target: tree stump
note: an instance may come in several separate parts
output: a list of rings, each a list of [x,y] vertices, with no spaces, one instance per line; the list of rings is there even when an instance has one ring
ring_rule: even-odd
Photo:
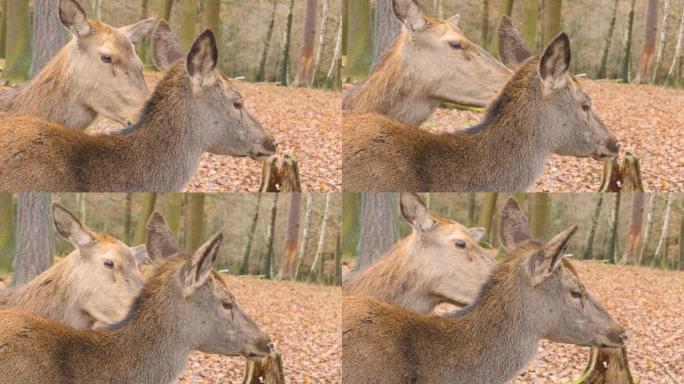
[[[587,366],[579,378],[572,382],[572,384],[634,384],[634,380],[629,369],[626,348],[618,349],[600,349],[591,347],[590,358]]]
[[[637,156],[627,151],[621,163],[617,158],[605,163],[601,185],[598,192],[645,192],[642,181],[639,160]]]
[[[261,184],[259,192],[302,192],[298,163],[291,155],[285,155],[280,165],[276,156],[272,156],[265,160],[262,167],[262,173]]]
[[[245,373],[242,384],[285,384],[284,373],[281,354],[275,351],[262,362],[257,362],[248,360],[246,366]]]

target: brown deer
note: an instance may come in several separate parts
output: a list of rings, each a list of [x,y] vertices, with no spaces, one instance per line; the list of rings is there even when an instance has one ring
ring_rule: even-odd
[[[431,215],[422,201],[416,194],[404,193],[400,196],[400,208],[403,218],[412,226],[412,233],[400,241],[376,262],[359,274],[344,282],[344,293],[360,293],[423,314],[430,313],[438,304],[447,303],[462,306],[469,305],[477,296],[481,286],[487,279],[494,263],[492,256],[477,244],[484,234],[484,228],[468,228],[450,219]]]
[[[591,108],[591,101],[578,82],[568,71],[570,60],[570,43],[566,33],[561,33],[550,43],[541,57],[534,57],[525,61],[489,108],[486,117],[479,125],[451,134],[436,134],[414,128],[377,114],[356,115],[346,116],[343,122],[343,189],[350,192],[369,191],[451,191],[525,191],[542,173],[549,154],[583,157],[591,156],[599,160],[609,160],[617,155],[619,148],[616,138],[612,135]]]
[[[573,226],[559,234],[546,244],[530,237],[526,219],[514,200],[510,199],[502,210],[502,242],[511,255],[497,266],[474,303],[451,316],[431,317],[420,315],[362,295],[347,296],[343,301],[343,323],[342,382],[346,384],[369,383],[405,384],[487,383],[492,384],[503,383],[513,378],[534,356],[542,339],[585,346],[620,347],[624,344],[624,330],[592,296],[580,280],[572,266],[563,256],[564,249],[578,226]]]
[[[84,130],[99,116],[108,118],[124,125],[133,120],[148,96],[149,90],[143,76],[143,65],[133,48],[154,28],[155,20],[151,18],[120,28],[116,28],[98,21],[88,20],[84,11],[75,0],[59,0],[59,13],[62,24],[73,34],[73,39],[60,50],[34,79],[25,86],[13,89],[0,95],[0,111],[15,114],[37,116],[67,127]]]
[[[216,67],[218,53],[214,34],[208,29],[197,38],[185,61],[182,57],[179,44],[166,22],[162,21],[154,32],[154,58],[159,67],[167,71],[147,103],[140,121],[119,136],[91,135],[26,116],[19,116],[3,119],[0,123],[0,188],[7,191],[128,191],[180,191],[198,168],[202,153],[208,152],[220,155],[249,156],[255,159],[262,159],[274,154],[276,143],[246,109],[239,93]]]
[[[58,234],[73,244],[77,249],[25,285],[0,291],[0,308],[14,307],[80,329],[90,328],[99,323],[109,324],[123,319],[135,298],[143,287],[144,279],[139,270],[135,256],[130,248],[118,240],[92,230],[81,224],[72,214],[59,204],[53,203],[52,209],[55,226]]]
[[[168,383],[175,379],[185,367],[191,350],[234,356],[241,355],[251,359],[262,359],[271,353],[272,345],[270,340],[238,305],[221,276],[211,269],[217,257],[222,235],[216,234],[191,257],[176,255],[166,260],[153,277],[149,279],[126,319],[104,331],[80,331],[16,310],[0,311],[0,369],[3,373],[2,379],[14,383],[148,383]]]
[[[343,109],[358,113],[379,113],[411,126],[420,126],[443,101],[476,106],[485,106],[497,93],[513,73],[481,47],[468,39],[458,26],[459,15],[446,20],[425,16],[415,0],[393,0],[394,14],[403,23],[402,31],[384,54],[382,61],[376,66],[366,80],[347,91],[343,97]]]

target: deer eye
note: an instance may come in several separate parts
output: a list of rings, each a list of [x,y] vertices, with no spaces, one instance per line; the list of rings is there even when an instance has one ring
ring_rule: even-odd
[[[466,248],[466,242],[464,240],[460,239],[458,241],[457,239],[455,243],[456,247],[463,249]]]
[[[108,55],[101,55],[101,61],[108,64],[112,63],[112,57]]]
[[[452,48],[457,49],[461,49],[462,47],[461,43],[457,41],[450,41],[449,44]]]
[[[111,260],[104,260],[103,263],[104,267],[108,269],[113,269],[114,267],[114,262]]]
[[[233,104],[234,108],[239,110],[240,109],[243,107],[243,103],[240,101],[237,101],[233,102]]]
[[[573,298],[580,299],[582,297],[582,293],[580,291],[572,290],[570,293]]]
[[[587,103],[583,103],[585,104],[582,104],[582,110],[586,112],[590,111],[591,109],[591,104]]]
[[[223,304],[222,305],[224,309],[228,310],[232,310],[233,308],[233,304],[230,302],[223,302]]]

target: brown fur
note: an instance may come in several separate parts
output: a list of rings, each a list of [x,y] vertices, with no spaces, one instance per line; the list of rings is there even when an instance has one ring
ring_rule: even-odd
[[[382,61],[376,66],[366,80],[347,91],[343,98],[343,109],[358,113],[376,113],[385,115],[409,125],[418,126],[444,101],[480,106],[485,106],[510,77],[511,72],[482,48],[466,38],[462,31],[452,22],[422,15],[426,25],[425,29],[415,30],[405,26],[388,50],[384,53]],[[449,43],[456,41],[462,45],[459,49],[451,47]]]
[[[195,173],[204,152],[242,156],[249,155],[255,158],[273,153],[275,146],[273,140],[240,104],[236,111],[222,113],[224,108],[235,108],[233,104],[241,103],[239,94],[227,79],[213,69],[190,76],[186,69],[186,62],[182,60],[176,62],[159,83],[138,124],[120,136],[90,135],[28,116],[13,116],[0,120],[0,162],[4,165],[0,170],[0,189],[7,191],[92,191],[107,192],[128,191],[179,191]],[[197,50],[191,52],[192,57],[210,55],[209,40],[215,45],[215,40],[206,31],[195,43]],[[202,77],[213,84],[196,86],[195,81],[203,81]],[[209,109],[222,116],[212,116],[204,109]]]
[[[618,347],[622,345],[623,330],[595,300],[582,284],[570,263],[562,258],[562,253],[569,239],[576,230],[576,225],[558,235],[547,244],[531,239],[527,233],[524,237],[508,236],[524,240],[515,244],[505,243],[510,255],[496,267],[475,303],[452,316],[442,317],[427,317],[360,295],[347,295],[343,301],[343,384],[380,383],[392,384],[503,383],[513,378],[535,354],[540,340],[546,338],[554,341],[586,345]],[[519,231],[524,226],[506,218],[502,228],[504,232]],[[516,211],[517,217],[523,217],[516,204],[509,201],[503,210]],[[570,297],[576,292],[581,298]]]
[[[82,130],[89,126],[98,116],[109,118],[122,124],[133,121],[149,92],[142,73],[142,64],[134,49],[133,45],[150,32],[154,24],[154,19],[148,19],[130,26],[116,28],[97,21],[85,21],[80,27],[85,28],[90,27],[90,32],[83,36],[74,35],[73,39],[63,47],[35,77],[32,81],[25,86],[0,94],[0,111],[20,115],[32,115],[68,127]],[[74,21],[69,18],[79,16],[85,17],[83,11],[73,0],[61,0],[60,7],[63,16],[62,21],[68,28]],[[103,63],[100,56],[105,53],[112,57],[112,63]]]
[[[80,331],[16,310],[0,311],[0,348],[3,357],[0,361],[3,379],[12,382],[65,384],[70,383],[169,383],[184,369],[191,350],[196,348],[209,353],[238,354],[255,358],[267,355],[271,349],[270,340],[239,307],[219,275],[210,269],[217,253],[221,237],[214,237],[191,258],[179,256],[168,259],[147,283],[130,314],[128,319],[106,331]],[[230,303],[231,309],[222,308],[222,303]]]
[[[572,75],[560,70],[544,79],[540,75],[540,68],[547,68],[548,63],[569,64],[569,43],[566,35],[562,34],[548,46],[543,62],[539,57],[530,58],[522,65],[497,98],[489,107],[485,119],[477,126],[452,134],[436,134],[414,128],[377,114],[345,115],[343,122],[343,189],[350,192],[393,191],[437,192],[476,191],[519,191],[527,189],[543,171],[549,153],[578,156],[593,156],[599,159],[612,158],[617,154],[618,146],[615,138],[593,112],[581,110],[591,102]]]

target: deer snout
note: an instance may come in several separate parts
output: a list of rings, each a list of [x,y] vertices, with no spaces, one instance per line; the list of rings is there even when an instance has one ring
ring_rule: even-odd
[[[628,337],[624,328],[617,324],[607,332],[606,336],[606,340],[602,343],[601,343],[603,347],[611,347],[618,348],[623,347]]]

